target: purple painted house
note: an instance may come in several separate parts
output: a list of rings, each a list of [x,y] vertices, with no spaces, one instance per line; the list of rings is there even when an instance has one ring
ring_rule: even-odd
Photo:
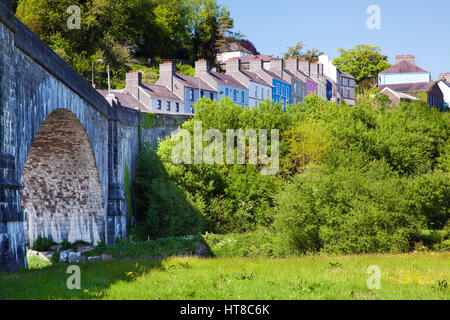
[[[306,80],[306,95],[310,95],[308,94],[313,93],[316,95],[318,95],[318,84],[314,81],[308,78]]]

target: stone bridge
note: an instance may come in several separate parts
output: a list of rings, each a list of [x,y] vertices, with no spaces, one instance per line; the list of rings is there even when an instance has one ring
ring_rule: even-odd
[[[169,125],[141,131],[141,115],[139,111],[121,106],[112,99],[108,101],[69,66],[10,12],[10,0],[0,0],[0,232],[0,270],[15,270],[26,265],[26,247],[31,245],[39,236],[50,238],[57,242],[82,240],[96,244],[102,239],[109,245],[114,243],[116,239],[126,237],[128,211],[125,185],[131,183],[141,135],[155,139],[169,134],[175,121],[168,121]],[[125,182],[126,175],[131,180]]]

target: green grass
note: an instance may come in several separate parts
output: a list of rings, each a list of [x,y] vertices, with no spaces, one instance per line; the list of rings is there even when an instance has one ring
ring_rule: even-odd
[[[257,300],[262,299],[402,299],[450,299],[450,252],[433,253],[424,253],[389,255],[334,256],[310,256],[282,259],[252,258],[213,258],[205,259],[182,257],[174,257],[163,260],[125,259],[80,264],[82,289],[71,291],[66,288],[66,281],[69,276],[66,272],[67,265],[54,265],[40,269],[0,274],[0,299],[193,299]],[[380,267],[382,274],[380,290],[369,290],[366,285],[368,277],[366,270],[372,264]]]

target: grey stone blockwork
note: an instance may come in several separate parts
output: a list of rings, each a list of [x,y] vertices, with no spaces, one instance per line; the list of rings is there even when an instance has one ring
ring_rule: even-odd
[[[122,107],[114,103],[109,103],[24,25],[7,11],[4,0],[0,0],[0,230],[0,270],[13,270],[26,266],[26,244],[30,245],[39,236],[52,237],[55,241],[70,240],[82,240],[93,242],[103,239],[109,244],[113,244],[117,238],[126,238],[128,215],[124,181],[127,167],[131,185],[135,169],[140,135],[142,141],[155,141],[160,137],[164,138],[186,119],[167,119],[167,124],[158,123],[153,127],[140,132],[141,115],[138,111]]]

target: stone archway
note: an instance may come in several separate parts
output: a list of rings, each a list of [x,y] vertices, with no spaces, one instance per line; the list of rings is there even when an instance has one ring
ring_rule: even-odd
[[[105,214],[101,183],[94,154],[90,140],[82,124],[72,112],[64,109],[57,109],[48,116],[36,135],[30,149],[21,179],[25,186],[21,193],[22,207],[26,215],[24,226],[26,242],[30,248],[39,236],[49,238],[59,243],[65,240],[72,242],[81,240],[96,244],[105,236]]]

